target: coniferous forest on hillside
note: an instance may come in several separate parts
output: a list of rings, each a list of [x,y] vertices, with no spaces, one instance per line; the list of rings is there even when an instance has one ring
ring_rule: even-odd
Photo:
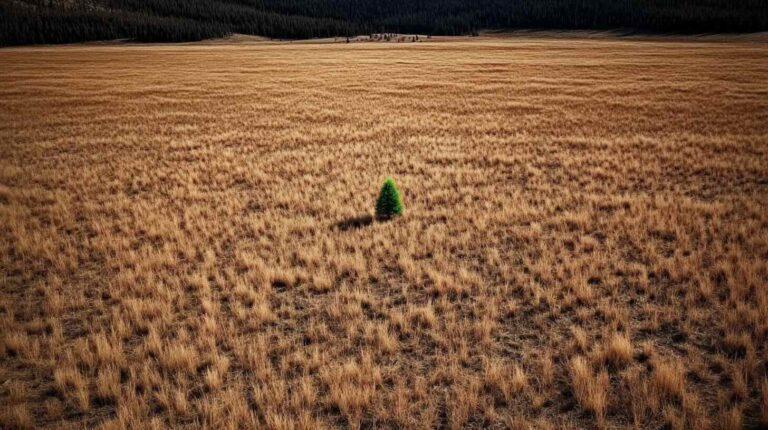
[[[192,41],[238,33],[288,39],[339,36],[383,32],[449,35],[469,34],[482,29],[608,29],[625,28],[639,31],[681,33],[753,32],[768,30],[768,11],[763,0],[313,0],[218,0],[214,1],[176,0],[12,0],[0,2],[0,45],[79,42],[92,40],[127,39],[150,42]]]

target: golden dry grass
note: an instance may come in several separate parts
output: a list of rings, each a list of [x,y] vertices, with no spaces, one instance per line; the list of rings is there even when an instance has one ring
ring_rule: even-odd
[[[304,429],[327,428],[739,428],[768,424],[768,209],[768,50],[763,43],[517,38],[416,44],[111,46],[8,49],[0,51],[0,216],[2,295],[0,299],[0,427],[149,428],[179,427]],[[395,177],[405,198],[406,216],[389,223],[369,222],[378,189],[385,176]]]

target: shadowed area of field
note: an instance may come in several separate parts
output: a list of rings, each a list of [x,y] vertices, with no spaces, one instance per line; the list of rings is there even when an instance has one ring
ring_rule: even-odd
[[[0,50],[0,393],[2,427],[65,428],[69,427],[138,428],[162,427],[255,428],[738,428],[768,425],[768,61],[766,44],[749,42],[513,37],[403,44],[279,44],[155,46],[75,46]],[[394,177],[403,195],[405,216],[383,224],[371,218],[377,193],[385,177]]]

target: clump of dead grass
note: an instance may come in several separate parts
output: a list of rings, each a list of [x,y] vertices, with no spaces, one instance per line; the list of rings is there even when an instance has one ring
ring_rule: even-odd
[[[610,390],[608,373],[603,370],[596,372],[590,366],[585,358],[580,355],[571,359],[569,372],[570,374],[571,386],[576,401],[586,410],[594,414],[598,422],[603,421],[608,403],[609,391]]]

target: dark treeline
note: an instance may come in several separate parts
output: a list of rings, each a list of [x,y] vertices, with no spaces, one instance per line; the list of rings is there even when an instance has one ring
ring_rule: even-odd
[[[602,29],[625,28],[641,31],[687,33],[749,32],[768,30],[768,8],[765,0],[209,0],[91,0],[72,3],[59,0],[0,0],[0,45],[57,43],[126,38],[141,41],[191,41],[239,33],[291,39],[352,35],[379,32],[458,35],[472,33],[482,29],[536,28],[541,29]]]

